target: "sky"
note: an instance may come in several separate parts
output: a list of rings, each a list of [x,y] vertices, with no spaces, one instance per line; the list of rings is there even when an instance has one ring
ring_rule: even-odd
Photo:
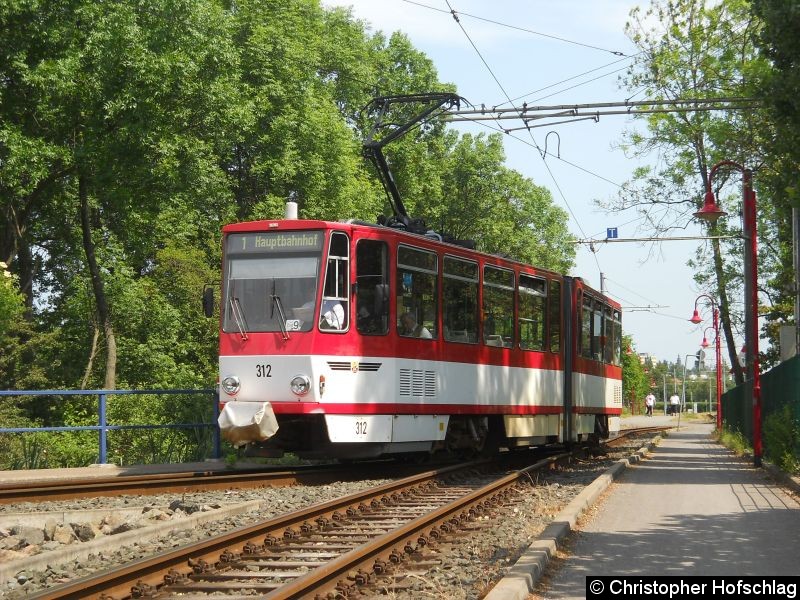
[[[415,47],[432,59],[441,81],[455,84],[459,94],[474,105],[495,106],[512,99],[515,105],[554,105],[625,101],[630,93],[620,87],[619,78],[637,50],[624,33],[631,9],[641,4],[643,12],[650,3],[625,0],[345,0],[322,0],[324,6],[350,6],[355,17],[368,23],[373,31],[404,31]],[[653,157],[637,162],[618,148],[624,132],[642,127],[628,116],[602,116],[598,122],[591,120],[554,125],[533,130],[533,139],[523,130],[503,137],[508,165],[552,192],[554,203],[569,213],[569,229],[577,239],[606,239],[606,228],[617,228],[618,238],[641,238],[647,236],[633,212],[605,213],[593,201],[614,199],[620,186],[631,178],[636,166],[657,160]],[[671,241],[656,245],[636,242],[594,244],[594,253],[587,244],[578,244],[575,269],[569,274],[581,277],[599,291],[603,274],[606,292],[623,305],[623,330],[634,339],[634,351],[672,362],[698,351],[706,327],[710,325],[710,310],[703,299],[698,306],[708,321],[698,326],[689,323],[698,296],[706,292],[694,283],[692,270],[686,265],[701,241]],[[682,236],[703,235],[699,225],[688,222]],[[473,124],[457,127],[464,131],[490,133],[487,127]],[[522,125],[517,121],[505,121],[506,128]],[[540,151],[547,145],[548,155],[544,160]],[[450,13],[451,8],[459,15],[458,23]]]

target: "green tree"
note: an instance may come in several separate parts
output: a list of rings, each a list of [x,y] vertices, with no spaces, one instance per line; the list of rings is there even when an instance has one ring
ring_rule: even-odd
[[[333,220],[356,218],[372,220],[387,207],[378,179],[362,158],[362,142],[371,125],[362,109],[373,96],[455,89],[440,82],[432,62],[402,34],[371,33],[345,9],[323,10],[318,0],[244,0],[233,3],[210,0],[153,0],[116,2],[13,0],[0,4],[0,258],[14,275],[10,293],[5,276],[0,277],[0,388],[208,387],[216,372],[216,323],[199,314],[202,287],[219,281],[221,227],[230,221],[281,217],[286,197],[296,192],[302,217]],[[430,122],[386,149],[401,192],[413,212],[457,234],[466,213],[477,217],[461,236],[479,240],[481,249],[564,270],[573,260],[573,247],[567,243],[566,218],[544,189],[506,167],[499,136],[460,136],[440,122]],[[196,421],[193,401],[139,396],[136,402],[116,400],[109,404],[113,417],[138,422]],[[93,423],[97,407],[88,401],[57,398],[50,402],[19,400],[12,416],[34,424]],[[121,462],[188,451],[189,438],[177,435],[119,440]],[[88,462],[93,455],[78,436],[65,436],[50,455],[58,465],[72,456]]]
[[[649,380],[642,363],[637,353],[633,351],[633,342],[631,336],[623,335],[622,342],[622,369],[623,403],[630,408],[632,413],[642,414],[644,398],[650,389]]]
[[[19,291],[15,277],[9,272],[6,263],[0,261],[0,338],[5,337],[9,332],[12,326],[22,317],[24,309],[24,300],[22,295]]]
[[[627,88],[655,100],[753,96],[756,84],[766,67],[753,45],[753,36],[760,24],[752,17],[748,0],[727,0],[708,6],[704,0],[654,0],[649,10],[633,9],[626,32],[641,51],[639,59],[623,80]],[[612,210],[637,210],[643,221],[642,229],[649,235],[662,235],[684,227],[691,214],[700,208],[708,182],[708,172],[712,165],[723,159],[734,160],[751,168],[759,168],[764,142],[770,130],[765,122],[762,110],[743,112],[671,112],[645,116],[646,132],[631,131],[623,142],[623,148],[637,156],[656,151],[660,154],[658,166],[639,169],[614,201],[604,204]],[[742,380],[733,333],[738,316],[731,308],[742,286],[741,240],[725,242],[715,239],[699,250],[693,264],[698,270],[697,282],[718,298],[729,357],[736,369],[737,379]],[[737,220],[731,219],[729,223],[720,222],[708,230],[714,236],[736,234]],[[741,194],[740,187],[731,187],[731,197],[725,196],[723,202],[730,214],[736,214]],[[721,171],[714,184],[720,187],[729,180],[739,182],[740,174]],[[769,257],[762,256],[764,274],[770,265]],[[765,239],[770,237],[766,227],[762,227]]]
[[[177,189],[185,189],[189,179],[199,196],[219,191],[221,179],[210,170],[208,132],[218,131],[235,87],[226,77],[235,63],[221,8],[202,0],[119,3],[109,6],[77,0],[58,6],[33,0],[22,0],[2,6],[0,71],[4,73],[1,111],[6,123],[4,151],[10,163],[18,166],[3,186],[12,193],[6,196],[5,229],[14,233],[5,252],[16,252],[14,263],[24,283],[32,280],[34,254],[50,277],[47,292],[56,304],[64,294],[64,281],[86,273],[92,292],[93,308],[104,343],[104,387],[114,388],[117,380],[117,338],[112,301],[107,288],[108,274],[127,262],[140,270],[149,244],[145,240],[159,222],[161,202],[174,203]],[[47,243],[66,253],[55,256]],[[32,286],[22,288],[32,297]]]
[[[771,361],[776,363],[780,324],[792,320],[798,284],[793,269],[792,236],[793,209],[800,207],[800,146],[795,142],[800,136],[800,99],[796,91],[800,88],[800,26],[797,3],[778,0],[753,0],[753,11],[762,23],[756,43],[764,57],[770,62],[771,69],[765,71],[757,95],[765,100],[774,134],[766,145],[764,167],[757,175],[762,188],[771,200],[772,213],[769,217],[776,231],[776,242],[770,246],[770,253],[774,258],[775,268],[769,284],[772,309],[765,317],[769,336],[772,342]]]
[[[564,272],[573,266],[575,251],[568,234],[566,213],[555,205],[549,191],[504,165],[505,157],[500,134],[458,136],[452,132],[447,135],[448,146],[443,161],[441,191],[431,200],[423,213],[430,225],[457,239],[471,239],[476,241],[478,249],[492,253],[501,253],[517,260]]]

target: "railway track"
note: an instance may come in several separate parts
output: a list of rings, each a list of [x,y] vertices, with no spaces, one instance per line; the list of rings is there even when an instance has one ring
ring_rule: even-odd
[[[285,469],[265,468],[261,469],[217,470],[104,477],[90,477],[59,480],[14,482],[0,484],[0,505],[25,502],[33,503],[60,500],[70,500],[103,496],[115,496],[124,494],[145,496],[166,493],[178,493],[200,488],[205,490],[238,489],[272,486],[308,485],[367,478],[379,478],[386,474],[387,464],[391,464],[392,471],[401,475],[420,471],[421,467],[407,464],[382,462],[384,463],[364,463],[356,474],[352,467],[336,464]]]
[[[386,587],[394,584],[395,573],[409,556],[419,557],[442,539],[466,527],[472,527],[481,516],[491,514],[497,506],[510,502],[516,486],[531,483],[533,472],[569,458],[563,453],[510,473],[506,467],[482,461],[436,469],[333,501],[319,504],[207,540],[164,553],[31,596],[40,599],[93,598],[177,598],[198,600],[213,594],[225,593],[227,598],[260,596],[265,598],[346,597],[356,589],[371,586]]]
[[[399,598],[412,598],[433,581],[451,581],[451,569],[473,562],[478,547],[485,558],[491,557],[510,540],[537,534],[535,530],[546,526],[552,502],[562,497],[558,485],[566,485],[570,496],[585,471],[600,473],[585,459],[596,452],[577,448],[578,455],[568,468],[552,470],[545,474],[532,474],[532,452],[504,453],[505,463],[491,468],[488,460],[434,470],[342,499],[309,506],[305,510],[275,517],[276,511],[267,511],[261,523],[228,528],[193,536],[195,541],[182,548],[167,543],[143,553],[131,548],[126,554],[124,545],[104,560],[76,563],[77,570],[88,574],[64,587],[53,587],[67,580],[69,571],[61,569],[61,578],[33,575],[37,581],[23,597],[56,598],[162,598],[179,593],[181,598],[205,598],[213,590],[238,590],[227,597],[287,597],[283,585],[316,571],[329,573],[332,564],[339,577],[326,584],[333,598],[354,587],[368,594],[392,593]],[[377,536],[422,518],[442,507],[430,499],[446,501],[447,489],[467,497],[489,480],[489,468],[527,480],[543,481],[544,487],[522,487],[518,482],[496,496],[474,500],[474,507],[455,507],[437,524],[423,523],[421,532],[400,531],[391,548],[380,550],[385,556],[367,557],[363,565],[338,568],[340,558],[358,551],[362,546],[377,544]],[[623,450],[623,440],[644,430],[628,430],[604,453],[599,453],[600,463]],[[428,503],[415,510],[413,497],[428,495]],[[120,570],[98,573],[111,564],[125,565]],[[231,587],[241,577],[252,589]],[[379,479],[386,480],[387,464],[382,465]],[[301,546],[305,546],[308,557],[293,556],[292,551],[303,553]],[[547,467],[561,458],[551,458],[540,462]],[[490,571],[503,568],[491,561]],[[262,563],[279,570],[269,575],[269,569]],[[478,567],[481,577],[492,577]],[[408,492],[401,487],[407,483],[413,486]],[[356,519],[363,512],[364,526]],[[470,582],[475,575],[460,575]],[[628,448],[639,442],[628,440]],[[363,474],[362,464],[357,472]]]
[[[57,480],[26,481],[0,484],[0,505],[25,502],[32,503],[61,500],[72,500],[84,498],[117,496],[124,494],[145,496],[166,493],[181,493],[197,488],[208,490],[243,489],[270,486],[312,485],[355,479],[367,479],[383,477],[389,467],[395,476],[409,475],[425,470],[422,466],[390,461],[380,461],[372,463],[360,463],[357,472],[351,466],[336,464],[296,467],[292,469],[277,469],[268,467],[255,469],[213,469],[197,471],[104,477],[100,476]],[[631,435],[664,431],[670,427],[648,427],[623,430],[617,437],[604,442],[608,446],[622,443]]]
[[[651,427],[642,427],[620,430],[619,434],[615,437],[605,441],[603,445],[610,447],[627,443],[630,438],[636,436],[661,433],[674,428],[670,426],[653,426]]]

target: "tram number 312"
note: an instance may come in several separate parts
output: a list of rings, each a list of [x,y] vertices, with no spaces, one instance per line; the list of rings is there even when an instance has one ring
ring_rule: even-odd
[[[356,435],[361,436],[366,436],[367,432],[367,420],[357,419],[355,422],[355,431]]]

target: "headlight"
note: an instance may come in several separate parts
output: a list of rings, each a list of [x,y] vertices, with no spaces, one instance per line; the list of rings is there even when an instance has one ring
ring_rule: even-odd
[[[234,375],[225,377],[221,382],[221,386],[224,392],[229,395],[235,395],[240,389],[240,381],[238,377]]]
[[[307,394],[309,392],[311,383],[309,377],[305,375],[297,375],[291,379],[290,386],[291,390],[294,394],[302,396]]]

